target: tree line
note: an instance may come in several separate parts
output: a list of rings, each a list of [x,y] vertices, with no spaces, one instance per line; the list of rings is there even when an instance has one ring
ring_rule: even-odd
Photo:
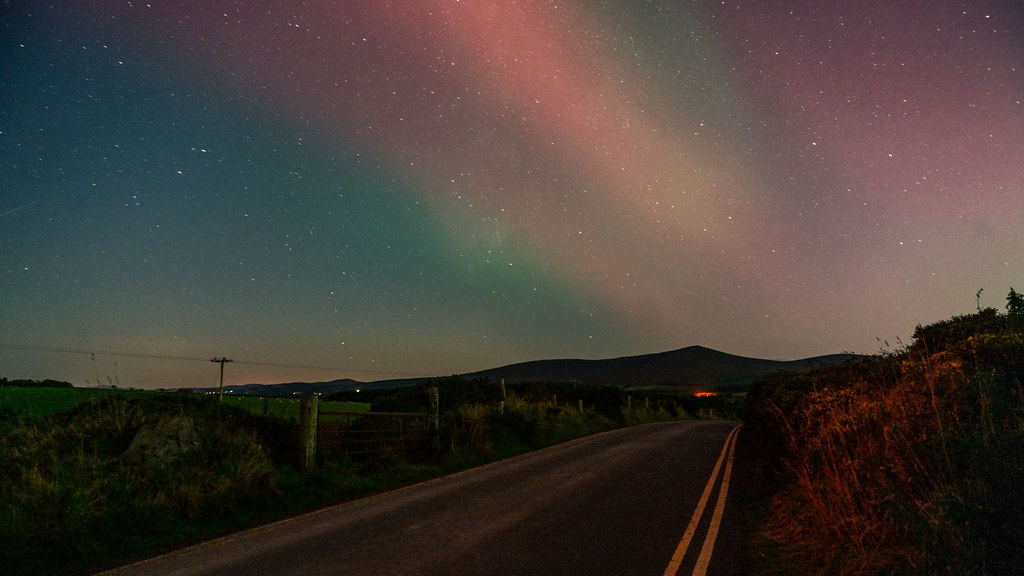
[[[72,384],[68,382],[49,379],[40,380],[20,379],[9,380],[5,378],[0,377],[0,387],[44,388],[73,388]]]

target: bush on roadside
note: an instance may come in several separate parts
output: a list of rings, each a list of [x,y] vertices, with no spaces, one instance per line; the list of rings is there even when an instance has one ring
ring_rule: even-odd
[[[762,378],[750,391],[744,438],[756,447],[748,450],[765,485],[771,508],[759,536],[781,549],[796,550],[806,564],[798,571],[822,574],[1011,574],[1024,564],[1024,462],[1024,334],[1006,317],[986,310],[915,330],[915,341],[902,350],[804,374],[779,374]]]

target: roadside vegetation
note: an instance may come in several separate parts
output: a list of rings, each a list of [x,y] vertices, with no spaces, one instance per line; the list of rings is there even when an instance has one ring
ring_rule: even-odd
[[[213,396],[135,391],[0,386],[0,564],[0,574],[83,574],[237,529],[392,488],[585,435],[637,423],[689,418],[705,408],[684,397],[632,395],[618,388],[544,384],[503,388],[493,384],[451,377],[376,396],[374,411],[426,412],[428,385],[440,389],[440,451],[402,459],[392,453],[357,459],[344,457],[321,459],[314,473],[299,471],[296,424],[288,409],[276,409],[275,399],[225,397],[222,404]],[[139,463],[128,456],[130,444],[142,428],[165,420],[186,417],[195,425],[195,445],[170,464]],[[365,409],[370,406],[337,400],[329,409]],[[715,416],[727,416],[719,399]]]
[[[822,368],[809,373],[769,375],[751,386],[740,455],[749,467],[744,495],[752,527],[748,560],[751,574],[971,574],[1020,574],[1024,563],[1024,301],[1011,290],[1006,315],[991,308],[916,329],[911,344],[845,365]]]

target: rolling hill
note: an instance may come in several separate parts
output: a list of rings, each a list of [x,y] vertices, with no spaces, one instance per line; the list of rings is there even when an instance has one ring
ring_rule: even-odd
[[[668,352],[601,360],[542,360],[521,363],[463,375],[468,378],[481,377],[496,381],[503,378],[507,383],[538,381],[574,381],[588,384],[621,386],[626,388],[667,387],[692,389],[696,391],[725,391],[745,387],[757,378],[768,373],[780,371],[802,371],[822,365],[840,363],[856,356],[840,354],[791,361],[779,361],[742,357],[699,346],[692,346]]]
[[[802,371],[825,365],[842,363],[858,356],[851,354],[836,354],[791,361],[781,361],[742,357],[699,346],[693,346],[667,352],[600,360],[558,359],[530,361],[458,375],[470,379],[482,378],[495,382],[502,380],[510,384],[529,382],[578,382],[584,384],[620,386],[626,388],[673,388],[691,391],[714,391],[725,392],[740,391],[760,376],[776,371]],[[266,385],[254,384],[225,387],[225,393],[262,396],[290,396],[297,393],[316,392],[327,394],[347,390],[392,388],[413,385],[428,378],[412,378],[367,382],[345,379],[322,382],[298,382]],[[216,391],[216,388],[203,388],[200,392]]]

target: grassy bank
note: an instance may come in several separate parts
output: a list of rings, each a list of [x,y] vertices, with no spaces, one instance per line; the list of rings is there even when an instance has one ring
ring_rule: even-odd
[[[746,486],[747,509],[754,527],[749,547],[752,574],[1019,574],[1024,563],[1024,352],[1024,316],[987,310],[917,329],[910,345],[857,362],[807,373],[769,376],[754,385],[748,397],[747,421],[742,440],[749,481]]]
[[[0,555],[0,574],[69,574],[84,573],[234,529],[396,487],[568,439],[634,423],[688,417],[671,402],[646,402],[625,410],[616,391],[579,388],[560,388],[561,400],[548,391],[508,390],[503,397],[496,387],[452,378],[432,383],[441,389],[441,455],[405,461],[389,454],[365,460],[323,459],[314,473],[301,473],[295,468],[295,427],[292,420],[262,413],[260,401],[246,409],[199,395],[112,392],[94,394],[67,411],[32,416],[32,410],[0,408]],[[154,466],[135,463],[124,454],[142,426],[180,415],[193,419],[198,436],[195,448],[171,464]],[[419,402],[421,389],[413,388],[381,400],[381,407]]]

